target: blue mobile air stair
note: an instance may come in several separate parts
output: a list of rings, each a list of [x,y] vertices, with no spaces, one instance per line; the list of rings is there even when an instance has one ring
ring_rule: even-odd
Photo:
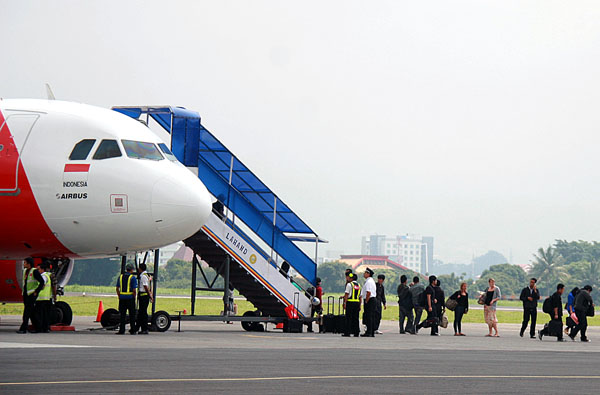
[[[300,242],[314,242],[316,259],[319,243],[325,242],[274,193],[210,132],[202,125],[199,113],[178,107],[164,106],[146,107],[112,107],[116,111],[147,123],[153,120],[171,135],[171,151],[179,161],[195,172],[218,202],[213,205],[213,212],[203,228],[184,242],[198,256],[221,275],[224,259],[230,258],[229,273],[229,283],[264,315],[275,317],[286,317],[285,308],[295,303],[301,316],[310,316],[311,296],[288,275],[290,267],[311,284],[315,286],[317,267],[315,261],[305,254],[295,243]],[[258,239],[266,247],[259,247]]]

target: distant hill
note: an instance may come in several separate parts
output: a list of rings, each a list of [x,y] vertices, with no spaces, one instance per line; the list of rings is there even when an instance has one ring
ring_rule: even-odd
[[[474,275],[478,276],[491,266],[507,263],[509,261],[502,254],[496,251],[491,250],[486,253],[474,259]],[[432,273],[438,275],[455,273],[456,275],[460,275],[466,273],[466,278],[471,278],[473,269],[472,264],[440,264],[442,265],[437,265],[433,268]]]

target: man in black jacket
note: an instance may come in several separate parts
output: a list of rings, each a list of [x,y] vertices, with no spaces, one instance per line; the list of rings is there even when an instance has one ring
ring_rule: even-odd
[[[586,335],[587,325],[587,315],[588,309],[594,308],[594,304],[591,295],[592,289],[591,285],[586,285],[577,295],[575,299],[575,313],[579,322],[577,326],[573,329],[569,335],[570,339],[574,341],[576,336],[578,332],[581,332],[581,342],[590,342]]]
[[[402,334],[409,333],[414,334],[414,329],[412,308],[413,306],[412,300],[412,296],[410,292],[410,289],[407,285],[407,275],[402,275],[400,279],[401,282],[397,289],[399,309],[399,333]],[[406,327],[404,326],[406,318]]]
[[[523,317],[522,326],[520,331],[520,335],[522,338],[530,320],[531,318],[530,338],[535,339],[535,329],[537,317],[537,309],[538,301],[540,298],[539,292],[536,287],[537,278],[531,278],[530,281],[529,286],[524,288],[521,292],[520,299],[523,303]]]
[[[561,342],[565,340],[563,339],[562,322],[562,314],[563,310],[562,301],[562,294],[564,291],[564,284],[560,283],[557,286],[557,290],[550,298],[551,307],[551,311],[550,316],[551,320],[543,329],[538,332],[538,336],[541,341],[543,336],[557,336],[557,340]]]
[[[385,280],[385,275],[381,274],[378,276],[378,280],[376,284],[376,306],[374,326],[375,334],[383,334],[379,329],[380,323],[382,316],[382,307],[387,310],[385,291],[384,285],[383,284]]]

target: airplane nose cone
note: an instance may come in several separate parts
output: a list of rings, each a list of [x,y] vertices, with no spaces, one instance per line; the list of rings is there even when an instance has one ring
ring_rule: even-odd
[[[151,204],[152,216],[157,229],[165,239],[169,239],[175,242],[182,240],[196,233],[205,223],[210,213],[211,205],[208,192],[202,183],[197,179],[187,179],[191,182],[185,183],[179,182],[166,178],[162,178],[154,185],[152,193]]]

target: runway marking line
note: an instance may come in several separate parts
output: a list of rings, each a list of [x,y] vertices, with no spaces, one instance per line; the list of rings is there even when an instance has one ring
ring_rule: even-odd
[[[273,339],[284,339],[303,340],[315,340],[318,338],[314,337],[295,337],[291,338],[287,337],[274,337],[268,336],[250,335],[242,335],[242,336],[254,338]]]
[[[242,377],[234,378],[173,378],[151,379],[117,379],[95,380],[77,380],[55,381],[15,382],[0,382],[0,386],[49,385],[81,384],[140,383],[183,382],[228,382],[279,381],[302,380],[325,380],[348,379],[355,379],[357,376],[349,375],[341,375],[337,376],[314,376],[280,377],[252,377],[246,378]],[[563,380],[567,379],[572,380],[587,379],[600,380],[600,376],[577,376],[521,375],[413,375],[369,375],[369,379],[459,379],[558,379]]]

